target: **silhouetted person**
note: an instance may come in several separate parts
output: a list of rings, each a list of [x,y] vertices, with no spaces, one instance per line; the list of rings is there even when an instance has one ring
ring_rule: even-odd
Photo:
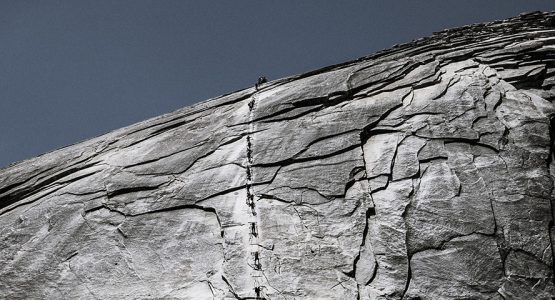
[[[262,77],[259,77],[256,84],[255,85],[256,90],[258,90],[260,85],[267,82],[268,81],[266,77],[264,76],[260,76]]]

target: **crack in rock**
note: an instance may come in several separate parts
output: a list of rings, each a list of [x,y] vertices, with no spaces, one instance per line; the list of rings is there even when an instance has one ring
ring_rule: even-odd
[[[555,13],[534,12],[505,20],[450,29],[352,61],[269,82],[196,104],[8,167],[0,171],[0,299],[66,298],[133,299],[548,299],[555,297],[554,231],[555,67]]]

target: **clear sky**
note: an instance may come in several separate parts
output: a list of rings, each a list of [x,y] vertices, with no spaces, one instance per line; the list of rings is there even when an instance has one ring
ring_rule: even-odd
[[[259,75],[265,75],[271,80],[350,60],[448,28],[510,17],[525,11],[555,11],[555,1],[473,0],[394,1],[390,0],[355,1],[297,0],[266,1],[254,0],[189,1],[185,0],[88,0],[46,1],[0,0],[0,167],[164,113],[213,97],[253,85]]]

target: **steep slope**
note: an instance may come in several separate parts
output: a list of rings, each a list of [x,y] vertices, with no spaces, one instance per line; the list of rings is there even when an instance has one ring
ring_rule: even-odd
[[[555,13],[534,13],[503,21],[470,26],[446,31],[351,62],[268,83],[197,104],[0,170],[0,299],[450,299],[548,299],[555,295],[553,280],[553,173],[555,74]]]

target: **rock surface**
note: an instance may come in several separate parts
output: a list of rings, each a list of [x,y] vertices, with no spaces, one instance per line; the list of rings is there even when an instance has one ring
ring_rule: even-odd
[[[531,13],[507,20],[450,30],[347,63],[267,83],[194,105],[0,170],[0,299],[549,299],[555,295],[553,264],[553,213],[555,80],[555,13]]]

